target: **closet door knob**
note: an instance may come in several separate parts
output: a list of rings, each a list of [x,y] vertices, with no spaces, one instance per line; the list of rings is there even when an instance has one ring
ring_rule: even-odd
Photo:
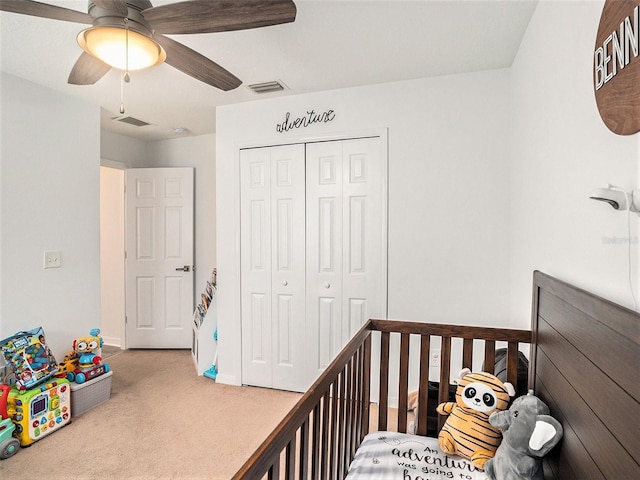
[[[287,286],[288,284],[289,283],[285,280],[283,280],[282,283],[283,286]]]
[[[332,286],[330,284],[329,282],[325,282],[324,285],[325,288],[328,289]]]

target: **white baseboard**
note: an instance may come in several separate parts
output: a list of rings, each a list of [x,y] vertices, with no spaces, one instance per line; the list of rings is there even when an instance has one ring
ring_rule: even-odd
[[[235,375],[224,375],[219,373],[216,377],[216,383],[231,385],[240,386],[241,384]]]
[[[122,343],[120,338],[118,337],[112,337],[102,336],[103,341],[105,345],[107,345],[117,347],[122,347]]]

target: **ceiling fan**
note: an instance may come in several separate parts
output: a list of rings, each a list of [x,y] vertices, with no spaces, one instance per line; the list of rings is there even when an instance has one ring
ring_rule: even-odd
[[[296,15],[296,6],[292,0],[191,0],[154,7],[149,0],[88,0],[88,13],[30,0],[0,0],[0,10],[8,12],[92,25],[78,34],[78,42],[84,51],[73,67],[68,79],[69,84],[86,85],[93,84],[104,76],[112,67],[126,71],[153,66],[164,62],[200,81],[225,91],[237,88],[242,82],[238,78],[216,63],[186,46],[163,34],[188,34],[221,32],[255,28],[294,22]],[[120,45],[120,51],[112,59],[105,50],[105,44],[110,39]],[[140,59],[143,63],[137,64]]]

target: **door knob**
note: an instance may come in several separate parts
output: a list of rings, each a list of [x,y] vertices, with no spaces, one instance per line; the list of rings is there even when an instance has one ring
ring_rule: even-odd
[[[329,282],[325,282],[324,285],[325,288],[328,289],[329,289],[331,285],[330,284]]]
[[[287,286],[288,284],[289,283],[285,280],[283,280],[282,283],[283,286]]]
[[[190,266],[186,265],[185,266],[174,269],[177,271],[181,271],[188,272],[190,271]]]

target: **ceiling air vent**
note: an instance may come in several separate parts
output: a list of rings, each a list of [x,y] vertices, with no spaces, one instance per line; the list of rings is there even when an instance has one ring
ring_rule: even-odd
[[[282,82],[278,81],[271,81],[267,82],[254,84],[252,84],[247,87],[254,92],[260,94],[275,92],[284,90],[285,86]]]
[[[143,121],[136,118],[129,116],[125,116],[127,117],[115,117],[111,119],[120,122],[125,123],[138,127],[146,126],[151,125],[148,123]]]

